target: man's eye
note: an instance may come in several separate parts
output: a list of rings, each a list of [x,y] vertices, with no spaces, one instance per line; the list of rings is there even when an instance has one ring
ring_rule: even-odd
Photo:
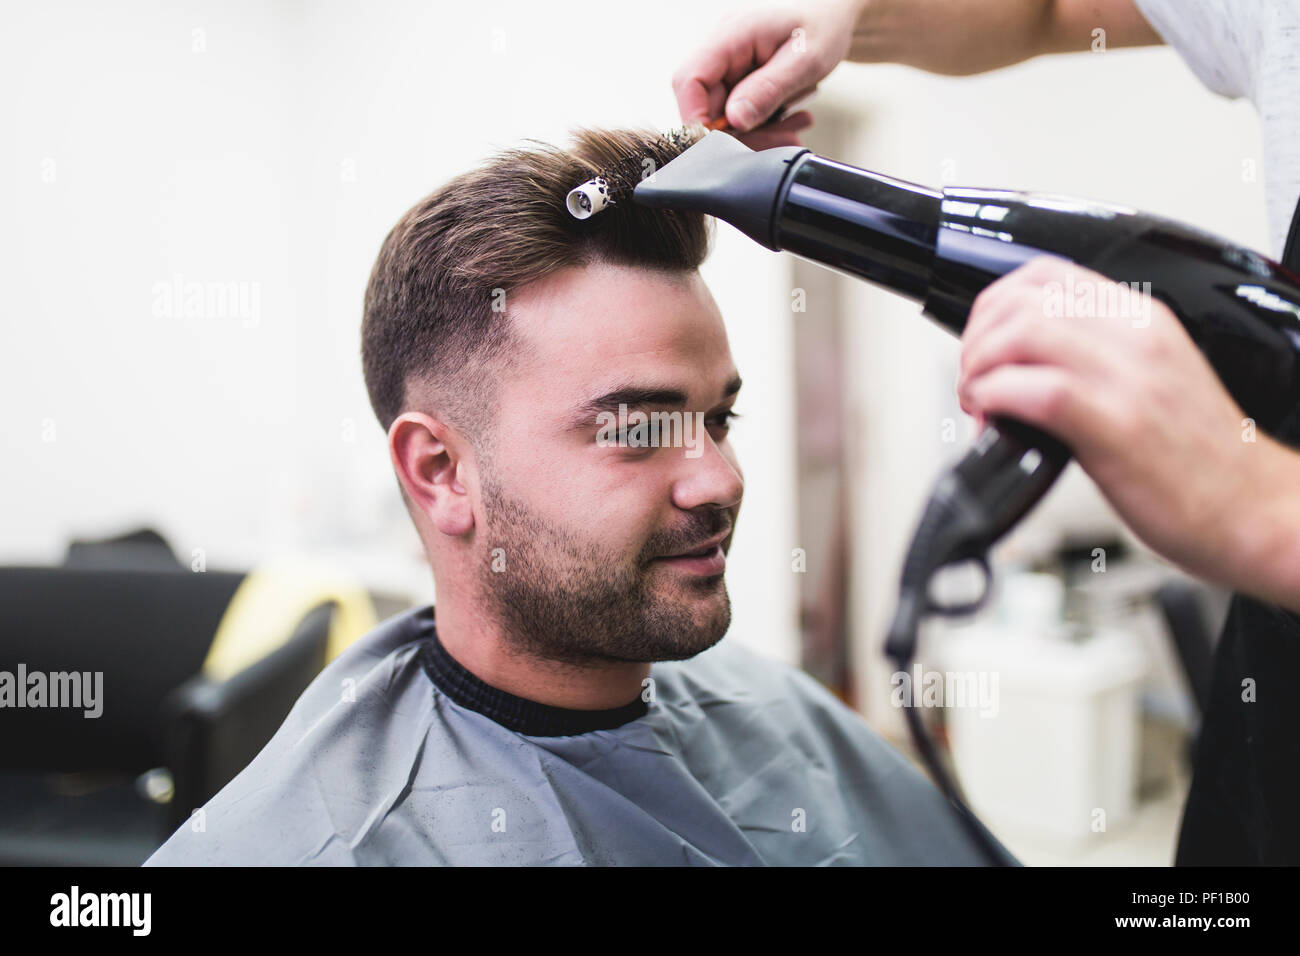
[[[599,443],[634,451],[647,451],[659,446],[648,432],[635,433],[630,431],[622,431],[611,435],[603,429],[596,433],[595,438]],[[706,427],[728,429],[733,420],[740,418],[742,414],[729,410],[725,410],[705,420]],[[633,441],[634,436],[638,441]]]
[[[621,431],[611,435],[601,431],[595,435],[598,444],[619,448],[626,452],[648,452],[655,447],[644,432],[636,433],[629,431]]]
[[[731,421],[742,417],[740,414],[730,410],[727,410],[716,416],[712,424],[721,427],[726,428],[730,426]]]

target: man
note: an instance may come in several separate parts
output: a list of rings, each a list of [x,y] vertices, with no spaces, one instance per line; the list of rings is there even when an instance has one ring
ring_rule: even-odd
[[[259,756],[150,858],[148,864],[972,864],[986,862],[950,806],[924,777],[811,677],[721,641],[731,620],[724,570],[743,493],[742,472],[726,436],[741,384],[718,308],[697,272],[710,244],[705,217],[618,203],[586,221],[571,218],[564,206],[567,191],[629,155],[663,165],[684,147],[632,132],[583,131],[570,152],[547,146],[509,150],[449,183],[406,214],[384,242],[366,294],[362,353],[372,406],[388,433],[392,464],[434,573],[438,604],[392,618],[347,650],[317,677]],[[636,412],[678,417],[669,441],[649,442]]]
[[[959,395],[963,408],[980,419],[1000,414],[1040,426],[1062,438],[1120,515],[1149,546],[1190,572],[1237,591],[1216,654],[1213,695],[1204,722],[1176,859],[1179,864],[1300,864],[1300,696],[1294,686],[1300,667],[1300,435],[1300,408],[1270,436],[1242,443],[1242,414],[1169,309],[1154,302],[1150,326],[1137,330],[1121,317],[1043,321],[1044,290],[1052,283],[1104,283],[1103,277],[1057,260],[1040,258],[1006,275],[977,298],[964,333]],[[1249,98],[1260,113],[1272,254],[1300,274],[1300,4],[1258,0],[830,0],[814,4],[748,10],[726,23],[677,70],[672,82],[684,121],[706,121],[723,114],[754,149],[796,142],[811,118],[806,110],[765,125],[775,109],[814,86],[842,61],[902,63],[954,76],[982,72],[1043,54],[1090,50],[1101,29],[1108,48],[1170,42],[1209,89],[1224,96]]]

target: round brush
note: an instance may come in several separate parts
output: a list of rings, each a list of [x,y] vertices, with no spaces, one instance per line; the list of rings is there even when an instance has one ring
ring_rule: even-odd
[[[575,219],[584,220],[627,197],[639,182],[655,173],[654,162],[643,152],[632,152],[621,157],[603,170],[601,174],[572,189],[566,197],[566,208]],[[678,153],[690,147],[709,131],[704,125],[692,124],[661,133],[658,140]]]
[[[639,182],[654,175],[654,162],[642,153],[631,153],[616,161],[598,175],[571,190],[566,196],[566,208],[575,219],[585,220],[627,197]],[[710,131],[721,131],[736,134],[724,115],[706,124],[692,124],[674,129],[661,135],[660,140],[679,152],[693,145]],[[795,109],[808,103],[817,94],[814,89],[796,97],[778,109],[759,129],[778,123]]]

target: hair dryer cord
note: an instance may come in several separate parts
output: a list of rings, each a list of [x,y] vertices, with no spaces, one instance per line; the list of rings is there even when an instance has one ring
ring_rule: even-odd
[[[948,616],[971,614],[985,604],[991,592],[991,574],[987,554],[992,545],[1046,493],[1070,459],[1068,449],[1054,438],[1015,422],[1000,421],[983,433],[963,460],[942,474],[927,504],[903,565],[898,606],[886,640],[885,653],[904,674],[914,660],[922,619],[929,614]],[[915,689],[904,709],[913,742],[937,787],[956,809],[963,824],[992,865],[1009,865],[1009,861],[971,811],[947,772],[924,728]],[[930,594],[931,583],[940,570],[965,561],[975,561],[983,573],[983,587],[977,599],[957,604],[938,603]]]

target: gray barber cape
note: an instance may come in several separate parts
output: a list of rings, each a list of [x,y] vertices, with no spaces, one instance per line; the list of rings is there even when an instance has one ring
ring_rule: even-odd
[[[652,664],[652,702],[639,700],[618,711],[576,711],[536,704],[489,687],[454,661],[437,639],[431,605],[386,620],[327,665],[294,705],[282,726],[253,761],[162,845],[144,865],[827,865],[978,865],[986,862],[951,806],[925,777],[816,680],[795,668],[767,660],[726,639],[690,660]]]

